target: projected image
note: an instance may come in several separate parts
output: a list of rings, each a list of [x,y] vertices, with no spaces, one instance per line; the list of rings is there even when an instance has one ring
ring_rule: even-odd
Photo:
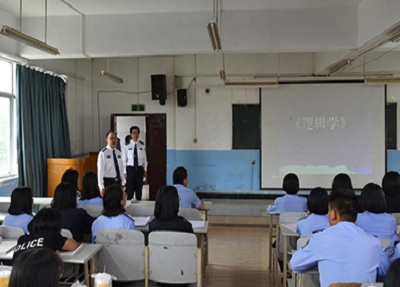
[[[372,166],[371,147],[370,142],[364,142],[366,137],[369,138],[369,130],[370,121],[368,118],[362,121],[359,118],[331,115],[329,116],[308,116],[298,117],[294,120],[290,116],[286,122],[282,121],[280,131],[283,144],[280,147],[280,165],[279,174],[284,175],[291,172],[298,174],[328,174],[335,175],[339,173],[356,174],[372,174]],[[357,134],[352,129],[353,125],[357,126]],[[295,144],[291,143],[294,136],[297,139]],[[346,119],[349,122],[347,127]]]

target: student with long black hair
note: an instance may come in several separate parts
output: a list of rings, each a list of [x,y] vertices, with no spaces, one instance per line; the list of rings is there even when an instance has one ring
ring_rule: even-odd
[[[152,231],[162,230],[165,231],[173,231],[193,233],[192,225],[189,221],[182,217],[178,215],[179,209],[179,198],[177,189],[173,186],[165,186],[160,188],[157,194],[155,205],[154,214],[155,218],[149,223],[149,230]]]
[[[98,184],[97,175],[94,173],[89,171],[84,174],[82,181],[82,187],[81,196],[78,201],[77,206],[79,207],[83,205],[102,205],[103,201],[101,197],[99,188]]]
[[[82,242],[85,234],[91,234],[91,227],[94,220],[84,209],[77,208],[77,200],[76,191],[73,185],[69,183],[61,183],[56,187],[53,200],[52,207],[60,213],[62,220],[62,228],[70,230],[72,234],[74,239],[78,242]]]
[[[32,192],[31,188],[27,187],[19,187],[14,189],[11,195],[11,202],[8,210],[8,214],[1,225],[17,227],[21,227],[26,235],[28,232],[28,224],[33,218],[32,214],[33,202]]]

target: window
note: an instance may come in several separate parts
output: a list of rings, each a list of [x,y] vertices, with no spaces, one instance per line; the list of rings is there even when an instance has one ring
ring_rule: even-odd
[[[13,64],[6,61],[0,60],[0,178],[8,177],[17,175],[16,139],[16,110],[14,81],[15,69]]]

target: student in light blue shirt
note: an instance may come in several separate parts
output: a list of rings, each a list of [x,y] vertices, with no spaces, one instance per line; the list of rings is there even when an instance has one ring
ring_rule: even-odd
[[[329,205],[328,218],[331,226],[323,231],[313,235],[307,245],[295,253],[290,261],[290,265],[293,271],[297,273],[303,272],[318,266],[320,277],[321,287],[327,287],[333,283],[364,282],[375,282],[378,275],[383,277],[387,270],[387,266],[381,262],[387,262],[387,257],[383,250],[379,239],[368,234],[358,226],[354,224],[357,218],[358,204],[354,191],[347,189],[339,189],[331,193],[329,200]]]
[[[105,229],[135,229],[135,224],[133,219],[129,215],[125,214],[125,208],[127,199],[127,195],[122,189],[120,185],[116,184],[113,184],[108,186],[105,190],[103,198],[103,208],[104,206],[103,214],[94,221],[92,225],[92,239],[93,243],[96,243],[96,236],[99,231]]]
[[[286,196],[276,198],[274,202],[268,206],[268,213],[273,214],[280,214],[286,212],[305,212],[307,209],[307,199],[303,197],[298,196],[297,194],[299,190],[299,180],[296,174],[290,173],[285,176],[283,180],[282,189],[286,192]]]
[[[81,196],[79,200],[78,201],[77,206],[79,207],[83,205],[103,205],[103,200],[100,195],[100,192],[98,184],[97,177],[95,173],[89,171],[84,174],[82,181],[82,187]]]
[[[32,192],[31,188],[27,187],[19,187],[14,189],[11,195],[11,201],[10,206],[8,210],[8,214],[1,225],[8,226],[18,227],[22,228],[25,234],[28,234],[28,225],[33,218],[32,214],[33,202]]]
[[[182,166],[178,166],[175,170],[173,174],[173,181],[174,185],[178,191],[179,199],[180,199],[179,204],[179,208],[196,208],[200,210],[205,210],[204,204],[191,189],[187,188],[188,184],[188,175],[187,170]]]
[[[391,239],[395,235],[397,230],[397,226],[395,217],[391,215],[386,213],[386,203],[383,191],[379,185],[372,183],[368,183],[370,184],[365,185],[361,192],[360,200],[359,213],[357,219],[356,224],[363,229],[368,233],[380,239]]]
[[[320,232],[324,230],[330,226],[327,215],[328,211],[328,205],[329,197],[327,191],[323,188],[318,187],[311,190],[310,194],[307,201],[308,216],[304,219],[299,220],[297,224],[297,233],[302,237],[311,237],[315,233]]]

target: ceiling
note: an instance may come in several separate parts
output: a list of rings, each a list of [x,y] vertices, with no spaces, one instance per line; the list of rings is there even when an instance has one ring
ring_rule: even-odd
[[[159,13],[178,12],[188,12],[213,11],[213,0],[112,0],[47,0],[48,9],[47,10],[48,16],[64,16],[75,15],[78,13],[70,8],[68,4],[72,5],[76,9],[85,15],[104,15],[127,14]],[[278,9],[299,9],[322,8],[331,8],[346,7],[353,8],[358,6],[364,0],[245,0],[221,0],[220,9],[228,11],[253,10]],[[43,17],[45,13],[45,4],[46,0],[22,0],[22,17]],[[20,15],[20,1],[16,0],[0,0],[0,9],[16,16]]]

